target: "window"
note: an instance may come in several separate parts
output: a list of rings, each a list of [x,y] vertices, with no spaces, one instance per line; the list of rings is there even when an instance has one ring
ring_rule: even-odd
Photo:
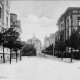
[[[1,17],[1,6],[0,8],[0,19]]]
[[[67,19],[67,30],[69,27],[69,19]]]
[[[69,37],[71,34],[71,26],[69,29]]]
[[[13,22],[13,25],[15,25],[15,22]]]
[[[6,17],[6,24],[8,27],[8,17]]]
[[[6,57],[9,58],[9,56]]]
[[[60,29],[61,31],[63,28],[63,24],[61,24]]]
[[[2,60],[2,55],[1,58]]]
[[[73,10],[73,13],[78,13],[78,10]]]
[[[8,0],[6,0],[6,4],[8,7]]]
[[[60,41],[64,40],[63,39],[63,35],[60,35]]]
[[[69,33],[68,29],[67,31],[66,29],[66,39],[68,39]]]
[[[80,26],[80,17],[78,17],[78,26]]]

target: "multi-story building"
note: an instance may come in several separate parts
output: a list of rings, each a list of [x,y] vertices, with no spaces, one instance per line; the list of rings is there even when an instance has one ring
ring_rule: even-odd
[[[52,34],[51,33],[49,37],[45,36],[44,41],[44,48],[46,48],[53,44],[53,53],[54,55],[54,51],[56,39],[58,39],[59,31],[56,31],[56,33]]]
[[[41,53],[42,47],[41,41],[39,39],[35,38],[35,36],[32,37],[34,38],[32,38],[28,40],[27,39],[27,44],[31,44],[35,46],[34,47],[36,48],[36,54],[39,55],[37,54]]]
[[[0,0],[0,31],[3,31],[4,33],[4,28],[9,28],[10,26],[10,1],[8,0]],[[9,53],[10,53],[8,48],[4,48],[4,56],[3,53],[3,48],[4,47],[0,46],[0,61],[3,61],[3,57],[5,57],[5,60],[9,60],[9,55],[10,57]]]
[[[53,44],[54,46],[55,44],[55,35],[57,34],[53,33],[55,34],[50,34],[50,36],[49,37],[45,36],[44,40],[44,44],[45,48]]]
[[[65,11],[64,15],[63,13],[58,20],[57,24],[59,29],[60,34],[58,36],[59,40],[64,41],[68,39],[69,39],[70,36],[73,30],[77,30],[80,26],[80,7],[70,7]]]
[[[9,28],[10,26],[10,1],[8,0],[0,0],[0,25],[5,28]]]
[[[50,38],[46,36],[45,35],[44,42],[44,46],[46,49],[49,45],[50,47]]]
[[[22,21],[18,20],[18,18],[17,14],[11,13],[10,16],[10,27],[14,27],[15,30],[19,33],[19,37],[18,40],[21,41],[21,32],[22,34],[21,26],[21,22]]]
[[[10,13],[10,27],[13,27],[19,33],[19,37],[18,37],[17,41],[21,41],[21,33],[22,33],[22,30],[21,30],[21,21],[20,20],[18,20],[18,17],[17,14],[14,14],[14,13]],[[16,54],[15,54],[16,52],[15,51],[12,51],[13,54],[12,54],[12,58],[16,58]],[[18,52],[17,52],[19,56],[20,51],[19,49]],[[18,56],[18,57],[20,57]]]

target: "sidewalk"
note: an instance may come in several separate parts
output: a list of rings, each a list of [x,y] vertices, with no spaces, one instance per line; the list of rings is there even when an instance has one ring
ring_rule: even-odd
[[[52,55],[45,54],[45,57],[56,60],[65,62],[70,63],[71,63],[71,58],[64,58],[62,59]],[[72,62],[73,62],[77,61],[73,59]]]

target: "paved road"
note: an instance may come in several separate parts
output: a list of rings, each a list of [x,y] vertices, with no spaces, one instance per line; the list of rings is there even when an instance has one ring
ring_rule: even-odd
[[[5,64],[0,64],[0,80],[80,80],[80,71],[79,66],[80,68],[80,62],[72,63],[67,63],[53,60],[53,59],[41,57],[37,56],[39,57],[25,57],[21,58],[23,59],[22,61],[18,61],[18,63],[14,62],[16,61],[12,62],[12,63],[11,65],[7,63]]]

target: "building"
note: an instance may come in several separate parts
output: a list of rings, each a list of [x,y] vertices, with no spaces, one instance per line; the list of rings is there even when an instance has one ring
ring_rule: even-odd
[[[57,32],[53,34],[50,34],[50,46],[51,44],[55,45],[55,37],[57,34]]]
[[[56,33],[52,34],[51,33],[49,37],[45,36],[44,41],[44,49],[48,47],[53,44],[53,53],[54,55],[54,50],[56,37],[58,34],[58,30]]]
[[[44,40],[44,44],[45,48],[53,44],[54,46],[55,44],[55,37],[56,33],[52,34],[51,33],[49,37],[45,36]]]
[[[4,33],[4,29],[2,28],[9,28],[10,26],[10,1],[8,0],[0,0],[0,31],[3,31]],[[8,48],[4,48],[4,55],[3,52],[3,48],[4,47],[0,46],[0,61],[2,62],[4,57],[5,57],[5,61],[9,60],[10,55],[10,51],[9,53],[10,50]]]
[[[46,36],[45,35],[44,42],[44,48],[48,48],[46,47],[50,46],[50,38]]]
[[[57,23],[59,30],[58,39],[59,41],[63,41],[68,40],[70,36],[72,33],[72,31],[79,29],[80,25],[80,7],[69,7],[60,17],[57,22]],[[66,51],[67,51],[69,52],[71,48],[69,47],[68,47],[68,51],[67,48],[66,46]]]
[[[14,13],[10,13],[10,27],[13,27],[16,30],[16,32],[18,32],[19,33],[19,37],[18,38],[17,41],[21,41],[21,33],[22,33],[22,30],[21,30],[21,21],[20,20],[18,20],[18,17],[17,14],[14,14]],[[12,58],[16,58],[16,52],[15,51],[12,51],[13,54],[12,54]],[[20,52],[20,50],[19,49],[17,53],[18,53],[18,56]],[[19,56],[18,57],[19,57]]]
[[[9,28],[10,26],[10,1],[8,0],[0,0],[0,25],[5,28]]]
[[[21,41],[21,32],[22,34],[21,26],[21,22],[22,21],[18,20],[18,18],[17,14],[11,13],[10,14],[10,27],[14,27],[17,32],[19,33],[19,37],[18,40]]]
[[[36,48],[36,54],[39,55],[37,54],[41,53],[42,47],[41,41],[34,36],[32,37],[34,38],[32,38],[28,40],[27,39],[27,44],[31,44],[35,46],[34,47]]]

